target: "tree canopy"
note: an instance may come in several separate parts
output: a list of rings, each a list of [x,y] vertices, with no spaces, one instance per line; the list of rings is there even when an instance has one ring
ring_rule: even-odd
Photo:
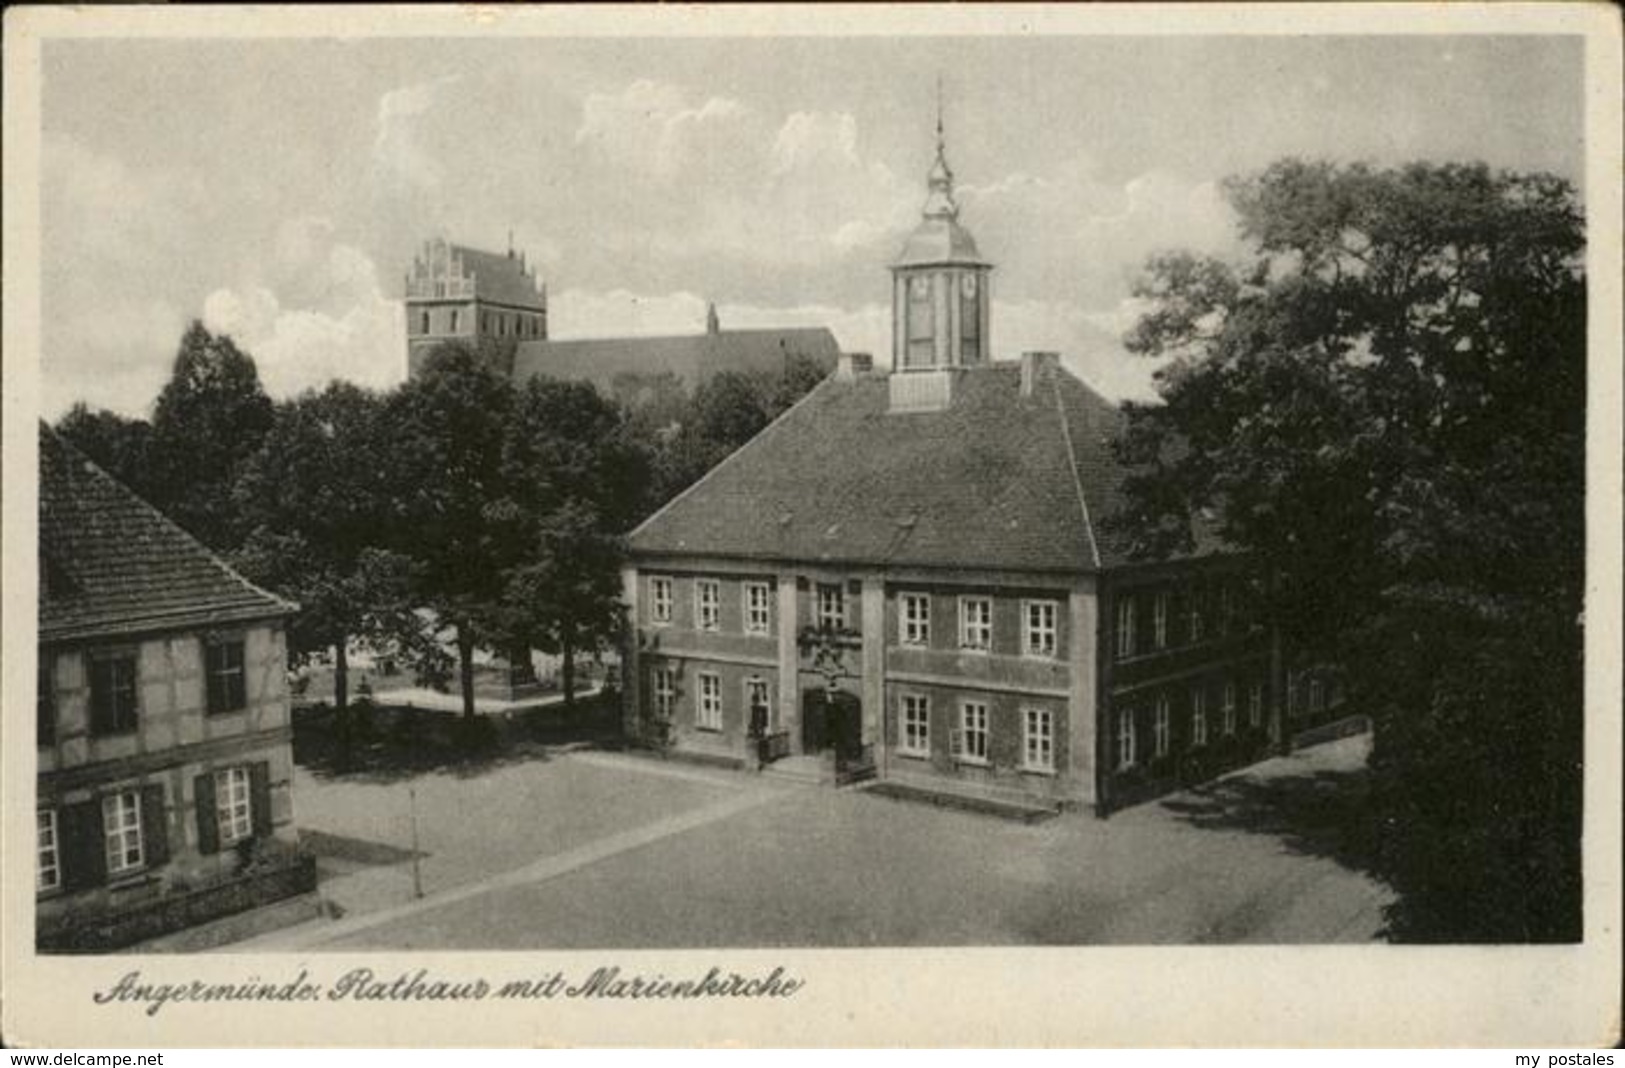
[[[1135,467],[1123,521],[1153,558],[1191,545],[1191,517],[1203,508],[1220,512],[1225,535],[1270,573],[1273,614],[1297,659],[1345,664],[1352,694],[1375,718],[1372,771],[1382,871],[1401,893],[1389,919],[1395,937],[1431,940],[1552,940],[1578,937],[1581,709],[1581,614],[1584,578],[1585,310],[1582,212],[1573,188],[1552,175],[1496,173],[1484,166],[1419,163],[1390,169],[1288,160],[1225,186],[1252,255],[1239,265],[1177,252],[1154,258],[1136,291],[1150,309],[1126,339],[1132,351],[1172,359],[1158,375],[1161,404],[1132,406],[1122,456]]]

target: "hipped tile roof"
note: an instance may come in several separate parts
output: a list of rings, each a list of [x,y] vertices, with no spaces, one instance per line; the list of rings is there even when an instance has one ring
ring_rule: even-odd
[[[88,639],[243,622],[286,615],[298,607],[248,582],[197,541],[90,461],[43,422],[40,427],[39,544],[40,565],[39,640],[45,642]]]
[[[716,556],[784,561],[1089,573],[1130,562],[1128,540],[1100,520],[1118,507],[1123,472],[1111,445],[1124,426],[1123,412],[1062,368],[1042,372],[1030,396],[1022,396],[1020,365],[1001,363],[958,373],[951,406],[931,412],[890,412],[887,375],[828,378],[791,410],[632,533],[630,541],[634,554]],[[1206,538],[1203,553],[1219,547]]]

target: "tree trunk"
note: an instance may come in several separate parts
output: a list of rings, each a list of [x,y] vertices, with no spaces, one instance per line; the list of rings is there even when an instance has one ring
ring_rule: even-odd
[[[472,658],[473,646],[467,624],[459,622],[456,626],[456,642],[458,650],[464,722],[472,722],[475,715],[474,690],[474,678]]]
[[[574,665],[574,646],[572,633],[566,628],[561,636],[560,650],[562,659],[561,670],[565,710],[572,710],[574,706],[575,674]]]
[[[348,699],[347,635],[340,635],[335,647],[334,690],[335,723],[339,744],[339,756],[341,767],[348,767],[351,754],[353,728]]]

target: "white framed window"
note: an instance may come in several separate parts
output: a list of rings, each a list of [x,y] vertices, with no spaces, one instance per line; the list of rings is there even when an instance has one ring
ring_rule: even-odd
[[[1133,710],[1125,708],[1118,713],[1117,722],[1117,766],[1120,771],[1134,767],[1136,758],[1136,728]]]
[[[1222,581],[1219,586],[1219,607],[1218,628],[1221,633],[1227,633],[1234,629],[1236,612],[1235,596],[1232,582],[1228,579]]]
[[[930,640],[930,599],[928,595],[904,593],[900,598],[900,641],[902,645],[921,647],[929,646]]]
[[[1308,705],[1310,713],[1318,713],[1324,710],[1324,684],[1320,678],[1316,677],[1310,680],[1308,684]]]
[[[1221,702],[1221,716],[1223,733],[1228,736],[1235,734],[1237,723],[1236,693],[1234,682],[1227,681],[1223,684]]]
[[[45,892],[59,888],[61,884],[61,871],[57,817],[55,809],[37,810],[37,847],[36,892]]]
[[[204,644],[206,685],[206,710],[210,716],[240,710],[246,707],[245,643],[240,639],[208,641]]]
[[[1056,601],[1024,601],[1023,612],[1025,620],[1023,647],[1023,655],[1037,657],[1055,657],[1057,649],[1057,619],[1058,611]]]
[[[963,701],[960,706],[959,740],[957,756],[963,762],[986,764],[988,759],[989,711],[987,703],[980,701]]]
[[[664,721],[670,721],[674,716],[676,700],[676,683],[674,670],[669,667],[656,667],[653,671],[653,683],[654,707],[657,718]]]
[[[901,699],[901,731],[900,752],[923,756],[929,754],[929,697],[921,694],[904,694]]]
[[[758,676],[751,676],[744,681],[744,700],[747,713],[754,720],[757,708],[764,710],[763,727],[771,726],[773,720],[770,688],[766,680]]]
[[[1170,707],[1166,695],[1159,695],[1154,705],[1153,736],[1154,756],[1160,757],[1168,755],[1170,745],[1171,723]]]
[[[1134,600],[1131,596],[1123,595],[1117,601],[1116,649],[1118,659],[1125,659],[1134,655],[1136,644],[1136,608]]]
[[[237,766],[215,772],[215,793],[219,839],[223,845],[252,837],[250,775],[247,767]]]
[[[1023,710],[1024,768],[1029,770],[1054,771],[1054,732],[1053,713],[1050,709],[1028,708]]]
[[[717,631],[720,627],[720,585],[716,580],[696,579],[695,593],[696,609],[696,624],[698,629],[704,631]]]
[[[992,642],[993,620],[991,599],[984,597],[961,597],[959,602],[960,612],[960,645],[962,649],[981,652],[990,651]]]
[[[1205,746],[1208,737],[1207,722],[1206,691],[1198,686],[1192,689],[1191,694],[1192,724],[1192,746]]]
[[[673,585],[671,577],[656,577],[650,578],[650,621],[657,625],[671,624],[673,605]]]
[[[113,875],[140,869],[144,863],[140,794],[134,790],[106,796],[102,801],[107,873]]]
[[[1203,602],[1206,593],[1200,586],[1191,588],[1188,599],[1188,628],[1189,640],[1193,643],[1203,640],[1205,629]]]
[[[1167,592],[1159,592],[1154,595],[1153,608],[1153,644],[1155,649],[1161,650],[1167,648],[1168,596]]]
[[[771,618],[771,598],[769,586],[765,583],[749,582],[744,585],[745,605],[745,631],[750,634],[765,635],[770,632]]]
[[[698,677],[700,686],[697,720],[696,725],[700,730],[721,731],[723,723],[722,690],[720,677],[713,673],[700,673]]]
[[[1262,722],[1263,698],[1263,686],[1261,681],[1255,681],[1250,684],[1248,703],[1248,718],[1250,726],[1256,728],[1261,726]]]
[[[839,584],[819,584],[817,588],[816,606],[817,622],[820,628],[834,630],[844,627],[845,619],[844,590]]]

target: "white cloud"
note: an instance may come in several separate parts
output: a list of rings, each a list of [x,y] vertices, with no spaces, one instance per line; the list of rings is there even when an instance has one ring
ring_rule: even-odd
[[[256,283],[217,289],[204,300],[203,321],[211,331],[228,334],[255,359],[265,390],[275,397],[287,397],[337,378],[380,389],[399,383],[405,371],[404,327],[399,303],[382,292],[373,262],[356,248],[339,242],[307,247],[308,257],[294,265],[296,275],[312,285],[321,298],[316,306],[288,306],[272,289]]]
[[[460,75],[449,75],[434,80],[397,88],[384,93],[379,99],[372,155],[375,171],[386,183],[421,189],[438,188],[443,179],[444,169],[435,152],[423,144],[419,122],[439,101],[447,87],[460,81]]]
[[[634,172],[670,181],[699,156],[700,145],[749,114],[745,105],[728,97],[713,96],[693,106],[682,87],[641,78],[617,94],[591,93],[583,99],[581,123],[573,137],[576,143],[620,166],[633,168]]]

